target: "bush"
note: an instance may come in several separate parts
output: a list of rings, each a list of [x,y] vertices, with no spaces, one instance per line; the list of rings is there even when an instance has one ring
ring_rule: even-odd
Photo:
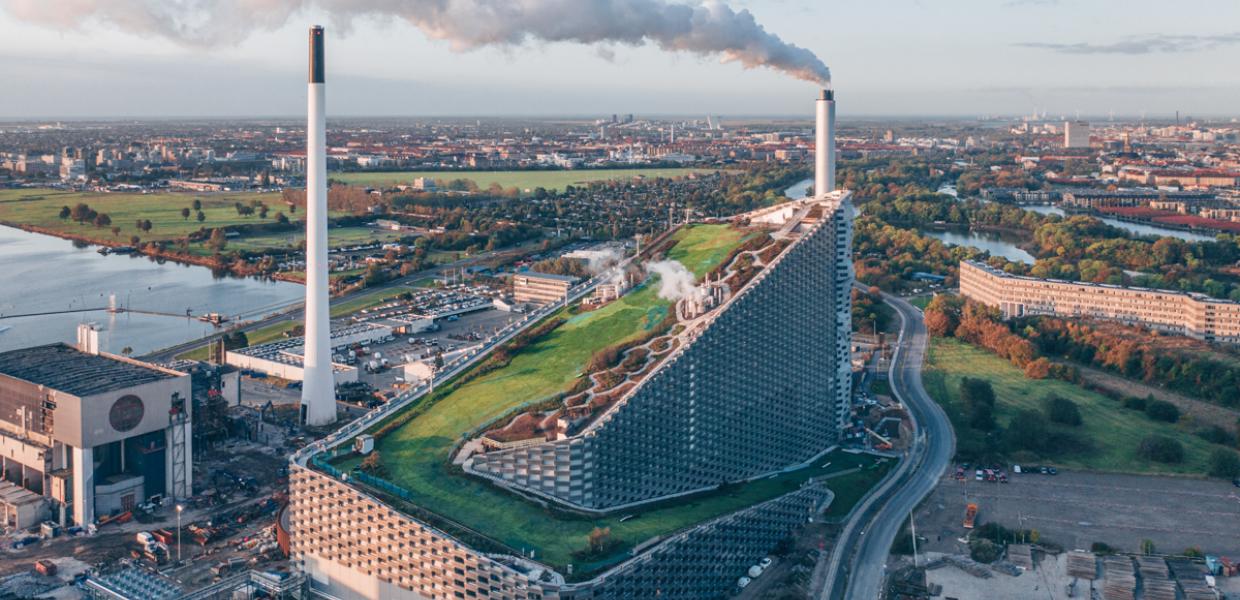
[[[1138,448],[1138,454],[1144,459],[1165,463],[1179,463],[1183,461],[1184,455],[1184,448],[1177,440],[1161,435],[1149,435],[1141,441]]]
[[[1212,443],[1228,446],[1234,446],[1236,442],[1236,437],[1234,433],[1226,428],[1218,425],[1213,425],[1197,432],[1198,436]]]
[[[1209,460],[1209,469],[1208,474],[1212,477],[1234,479],[1240,476],[1240,457],[1234,452],[1230,450],[1221,448],[1217,448],[1212,453]]]
[[[1108,544],[1103,542],[1094,542],[1091,546],[1090,551],[1099,554],[1115,554],[1118,550]]]
[[[1044,402],[1046,414],[1048,419],[1053,422],[1071,426],[1078,426],[1082,424],[1082,418],[1078,406],[1071,400],[1056,395],[1052,395],[1045,398]]]
[[[970,541],[970,555],[972,559],[980,563],[989,563],[993,562],[999,558],[1002,547],[989,540],[980,538]]]
[[[1129,397],[1123,400],[1123,404],[1124,408],[1139,411],[1145,411],[1147,406],[1147,399],[1136,397]]]
[[[1148,417],[1153,420],[1162,421],[1170,423],[1174,423],[1178,421],[1180,415],[1179,410],[1175,405],[1165,401],[1154,400],[1148,402],[1145,408],[1145,412]]]

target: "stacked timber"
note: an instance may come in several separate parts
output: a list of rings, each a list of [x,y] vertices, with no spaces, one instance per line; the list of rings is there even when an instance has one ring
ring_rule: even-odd
[[[1093,552],[1076,551],[1068,552],[1066,568],[1069,576],[1081,579],[1094,580],[1098,578],[1097,556]]]
[[[1105,575],[1105,582],[1103,590],[1103,599],[1108,600],[1134,600],[1136,589],[1136,576],[1132,559],[1127,556],[1110,556],[1103,559]]]
[[[1166,579],[1169,577],[1169,573],[1166,561],[1162,557],[1146,556],[1138,556],[1136,559],[1139,570],[1143,578]]]
[[[1147,576],[1143,576],[1143,598],[1146,600],[1177,600],[1177,589],[1175,583],[1165,577]]]

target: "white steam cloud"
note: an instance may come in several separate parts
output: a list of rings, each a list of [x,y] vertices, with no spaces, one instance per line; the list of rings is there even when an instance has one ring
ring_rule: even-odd
[[[59,28],[109,23],[135,34],[156,35],[198,47],[239,42],[254,31],[276,29],[307,8],[326,11],[338,26],[347,27],[354,17],[403,18],[434,39],[448,41],[455,50],[468,50],[488,46],[517,46],[530,42],[566,42],[586,44],[654,45],[664,50],[719,57],[722,62],[736,62],[747,68],[768,67],[803,80],[829,86],[831,72],[812,51],[786,42],[766,30],[747,9],[736,10],[718,0],[698,0],[686,3],[663,0],[0,0],[0,6],[18,18]]]
[[[660,298],[676,301],[687,297],[691,298],[704,294],[696,285],[696,277],[681,262],[673,260],[663,260],[646,263],[646,269],[649,274],[659,275],[660,279],[660,288],[658,294]]]
[[[597,275],[618,264],[623,258],[622,253],[616,249],[610,246],[602,249],[595,253],[591,254],[587,260],[586,269],[593,275]]]

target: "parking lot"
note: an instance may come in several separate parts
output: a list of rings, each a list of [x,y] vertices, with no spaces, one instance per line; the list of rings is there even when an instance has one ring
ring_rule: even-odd
[[[404,377],[401,366],[409,359],[432,354],[437,350],[446,352],[478,344],[495,331],[522,315],[493,309],[482,311],[460,315],[457,320],[441,319],[438,323],[440,330],[407,335],[397,335],[393,342],[369,345],[371,353],[377,352],[389,360],[389,367],[373,373],[365,370],[364,357],[358,361],[359,380],[368,383],[377,390],[385,391],[402,382]],[[426,343],[408,344],[410,338],[425,340]]]
[[[1178,553],[1189,547],[1198,547],[1206,553],[1240,557],[1240,489],[1225,481],[1171,477],[1058,471],[1058,475],[1008,473],[1009,484],[976,480],[972,469],[963,481],[954,479],[954,466],[917,513],[917,532],[928,539],[924,550],[967,554],[967,547],[957,540],[964,536],[963,519],[967,502],[979,504],[978,523],[997,522],[1009,528],[1037,529],[1042,539],[1070,548],[1088,549],[1094,542],[1103,542],[1125,551],[1138,551],[1143,540],[1152,540],[1159,552]]]

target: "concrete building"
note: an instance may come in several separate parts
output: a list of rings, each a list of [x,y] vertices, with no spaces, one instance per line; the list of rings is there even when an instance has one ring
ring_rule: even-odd
[[[515,301],[542,304],[548,304],[561,301],[567,296],[569,290],[579,279],[575,277],[562,275],[531,272],[515,273],[512,278]]]
[[[1069,121],[1064,123],[1064,147],[1071,149],[1090,148],[1090,123],[1082,121]]]
[[[225,352],[225,363],[243,369],[249,369],[291,381],[305,381],[304,354],[304,338],[295,337],[289,339]],[[381,341],[393,335],[393,327],[371,323],[362,323],[332,330],[330,340],[330,348],[337,350],[336,355],[347,351],[347,347],[358,344],[364,345]],[[333,385],[358,381],[358,372],[356,368],[343,364],[331,363],[333,368]]]
[[[191,492],[191,381],[186,374],[118,356],[80,350],[62,343],[0,353],[0,464],[5,482],[46,499],[52,517],[62,522],[93,523],[97,517],[127,511],[152,496],[188,497]],[[0,503],[8,516],[5,525],[30,526],[29,518],[17,517],[31,512],[28,495],[18,494],[10,501],[12,489],[0,483]]]
[[[1005,318],[1038,315],[1106,319],[1212,342],[1240,343],[1240,303],[1185,292],[1044,279],[1011,275],[982,263],[965,261],[960,264],[960,291],[962,296],[999,309]]]

